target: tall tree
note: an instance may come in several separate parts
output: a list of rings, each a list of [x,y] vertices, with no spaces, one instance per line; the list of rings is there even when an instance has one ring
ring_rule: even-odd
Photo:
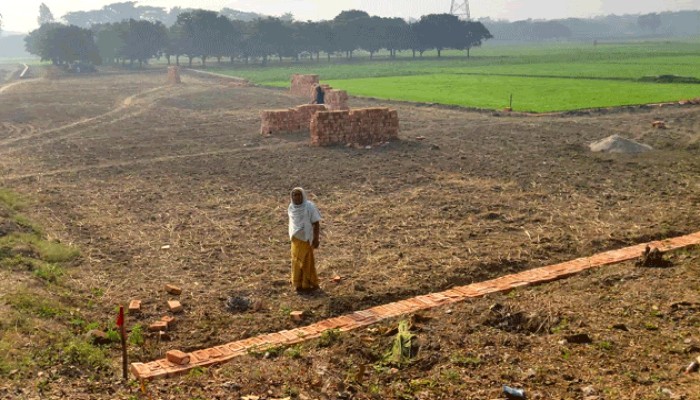
[[[191,68],[193,59],[197,57],[201,58],[203,65],[206,65],[207,58],[218,53],[217,42],[220,38],[218,28],[221,25],[218,20],[218,16],[216,12],[205,10],[195,10],[195,11],[183,13],[179,15],[176,23],[179,27],[175,30],[179,33],[178,41],[178,45],[183,54],[187,55],[189,59],[189,65]]]
[[[661,17],[655,13],[650,13],[652,14],[640,15],[637,22],[640,27],[644,30],[649,30],[655,33],[661,25]]]
[[[384,19],[375,16],[375,17],[358,18],[354,23],[357,25],[358,31],[358,43],[359,47],[370,53],[370,60],[373,59],[374,54],[381,49],[387,47],[386,42],[387,29]]]
[[[127,22],[123,22],[119,23],[115,23],[94,25],[92,29],[96,36],[96,44],[103,64],[116,64],[121,56],[122,50],[125,46],[123,38],[124,34],[123,32],[127,30]]]
[[[37,21],[40,26],[44,24],[49,23],[55,22],[54,17],[48,6],[44,3],[41,3],[40,7],[39,8],[39,15],[37,19]]]
[[[412,48],[411,39],[411,30],[406,21],[400,18],[390,18],[384,19],[385,29],[385,34],[386,36],[384,45],[387,50],[389,50],[391,58],[395,58],[397,51],[404,50]]]
[[[70,26],[54,23],[47,23],[30,33],[25,39],[26,48],[29,53],[37,55],[41,57],[42,61],[50,61],[56,65],[78,61],[99,64],[99,52],[94,40],[94,35],[92,31],[72,25]]]
[[[470,50],[474,47],[480,47],[484,40],[494,38],[489,31],[481,22],[476,21],[463,21],[465,34],[464,33],[464,38],[465,42],[464,47],[466,49],[468,59],[470,56]]]
[[[359,22],[370,17],[366,12],[358,10],[350,10],[342,12],[333,19],[333,26],[336,33],[336,40],[337,50],[345,52],[347,58],[352,58],[352,53],[359,47],[361,30]]]
[[[332,54],[339,49],[338,40],[338,30],[332,22],[328,21],[322,21],[318,26],[318,32],[319,48],[326,53],[328,61],[330,62]]]
[[[163,24],[159,21],[154,23],[149,21],[143,20],[138,21],[131,18],[126,25],[126,29],[120,32],[120,37],[124,44],[119,54],[125,59],[129,60],[132,65],[135,60],[139,62],[140,67],[151,58],[159,56],[167,44],[167,30]]]
[[[431,14],[422,17],[416,27],[419,40],[424,47],[436,49],[440,58],[442,50],[447,48],[458,49],[463,49],[465,44],[464,37],[464,26],[457,16],[446,14]]]

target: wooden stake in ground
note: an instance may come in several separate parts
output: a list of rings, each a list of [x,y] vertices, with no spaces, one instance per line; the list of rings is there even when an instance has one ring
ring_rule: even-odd
[[[124,307],[120,305],[119,314],[117,320],[117,326],[120,327],[120,332],[122,348],[123,368],[123,379],[126,381],[128,378],[127,368],[128,364],[127,356],[126,337],[125,323],[124,312]]]

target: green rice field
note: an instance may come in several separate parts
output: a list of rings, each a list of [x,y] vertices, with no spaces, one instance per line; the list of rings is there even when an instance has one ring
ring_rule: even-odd
[[[281,64],[272,61],[266,66],[236,66],[230,69],[220,68],[218,72],[243,77],[259,84],[280,87],[288,86],[290,75],[297,73],[312,73],[321,75],[321,80],[338,89],[347,90],[351,95],[396,100],[445,104],[491,109],[508,107],[511,93],[513,97],[513,109],[517,111],[546,112],[676,101],[682,99],[700,97],[700,83],[658,83],[653,82],[653,77],[668,75],[683,77],[685,82],[695,79],[700,82],[700,41],[678,42],[602,43],[595,46],[591,43],[563,44],[559,43],[521,46],[488,46],[473,50],[471,59],[466,58],[463,52],[443,52],[444,56],[439,59],[427,52],[423,58],[412,59],[408,51],[396,60],[380,59],[370,61],[360,55],[350,62],[334,58],[330,63],[322,57],[320,62],[306,60],[295,63],[286,62]]]

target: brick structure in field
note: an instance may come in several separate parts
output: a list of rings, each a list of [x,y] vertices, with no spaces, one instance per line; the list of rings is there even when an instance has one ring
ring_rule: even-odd
[[[346,91],[330,89],[325,92],[325,103],[327,108],[332,111],[341,110],[349,110],[348,101],[349,97]]]
[[[316,100],[316,87],[320,85],[325,94],[325,104],[329,110],[345,110],[349,109],[347,104],[348,98],[347,92],[340,90],[336,90],[326,84],[321,84],[318,75],[302,75],[296,74],[291,77],[290,94],[307,98],[311,104]]]
[[[168,83],[171,84],[179,84],[181,83],[180,72],[180,68],[176,66],[169,66],[167,70],[168,72]]]
[[[399,123],[397,111],[386,108],[365,108],[346,111],[329,111],[316,113],[310,124],[311,144],[317,146],[326,146],[350,143],[354,144],[367,145],[398,139]]]
[[[306,75],[294,74],[291,79],[290,94],[298,96],[306,97],[310,96],[313,90],[319,83],[319,75]]]
[[[384,142],[398,138],[399,122],[397,111],[386,108],[369,108],[349,110],[350,109],[333,111],[323,105],[308,104],[285,110],[269,110],[261,112],[261,134],[265,136],[274,134],[310,132],[312,145],[325,146],[350,143],[354,144],[367,145]]]
[[[398,138],[399,122],[397,111],[386,108],[368,108],[351,110],[348,104],[349,97],[346,91],[332,89],[329,85],[320,84],[318,75],[292,75],[290,94],[308,97],[313,103],[317,86],[321,86],[325,93],[325,104],[321,105],[313,104],[302,105],[292,109],[276,110],[266,110],[261,112],[261,135],[266,136],[282,133],[293,133],[310,132],[312,144],[318,146],[327,146],[339,144],[348,144],[369,145],[384,142]]]
[[[292,109],[276,110],[267,110],[261,112],[261,134],[265,136],[282,133],[297,133],[308,132],[310,122],[314,114],[319,111],[326,111],[325,105],[305,104]]]

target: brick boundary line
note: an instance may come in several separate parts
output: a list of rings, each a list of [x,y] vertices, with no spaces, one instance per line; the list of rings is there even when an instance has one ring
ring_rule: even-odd
[[[139,380],[146,380],[181,375],[196,367],[208,367],[226,362],[252,351],[262,351],[274,346],[286,346],[318,338],[325,330],[334,329],[348,331],[367,326],[389,318],[479,297],[493,293],[506,292],[519,287],[545,283],[565,278],[585,270],[630,260],[639,257],[647,245],[658,249],[663,252],[700,244],[700,231],[684,236],[631,246],[565,262],[504,276],[491,280],[453,288],[442,292],[432,293],[373,307],[368,309],[325,320],[303,327],[258,336],[189,353],[190,361],[187,365],[176,365],[166,359],[162,359],[147,363],[131,363],[130,372]]]

